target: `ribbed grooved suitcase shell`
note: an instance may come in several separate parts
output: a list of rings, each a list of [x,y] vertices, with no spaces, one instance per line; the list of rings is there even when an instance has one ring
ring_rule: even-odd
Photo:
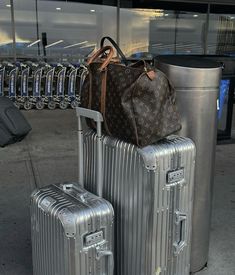
[[[191,218],[193,198],[194,171],[195,161],[195,147],[192,141],[186,138],[176,137],[171,137],[158,144],[141,149],[116,139],[108,137],[102,137],[104,164],[104,183],[103,194],[104,198],[111,202],[114,208],[115,214],[115,245],[116,249],[115,268],[115,275],[189,275],[190,261]],[[85,167],[85,185],[87,190],[94,191],[94,186],[96,175],[95,171],[96,167],[95,161],[96,157],[96,134],[92,131],[88,131],[84,137]],[[173,245],[178,239],[177,232],[179,235],[175,221],[177,211],[187,215],[186,228],[187,236],[186,241],[186,245],[179,254],[175,255]],[[167,176],[170,171],[176,171],[179,169],[184,169],[184,178],[172,184],[167,184]]]
[[[62,190],[62,185],[52,185],[40,189],[33,192],[31,196],[31,228],[33,256],[33,265],[34,275],[99,275],[108,274],[107,267],[107,258],[97,259],[97,250],[113,251],[113,209],[110,203],[88,192],[81,187],[74,188],[74,183],[67,183],[63,185],[71,187],[66,192]],[[100,242],[90,245],[85,245],[85,237],[91,234],[99,231],[103,231],[104,237]]]

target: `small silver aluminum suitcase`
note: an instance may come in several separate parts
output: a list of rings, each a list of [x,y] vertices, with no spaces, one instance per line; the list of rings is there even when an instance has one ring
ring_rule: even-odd
[[[103,166],[104,172],[103,197],[112,203],[115,213],[115,275],[188,275],[190,271],[190,246],[194,177],[195,155],[195,147],[192,141],[187,138],[172,136],[157,144],[140,149],[135,146],[107,136],[103,136],[102,140],[104,160]],[[96,176],[95,172],[96,146],[95,140],[96,134],[90,129],[84,136],[85,160],[85,185],[88,190],[93,191]]]
[[[82,187],[83,183],[83,166],[78,170],[81,172],[79,181],[81,186],[76,183],[68,183],[51,185],[34,191],[31,197],[31,227],[32,235],[33,267],[34,275],[113,275],[113,222],[114,214],[113,209],[110,203],[102,198],[88,192]],[[81,126],[81,116],[91,117],[97,122],[98,136],[101,135],[100,125],[103,117],[98,113],[93,111],[78,111],[79,128],[78,131],[79,143],[83,144],[83,134]],[[99,175],[96,180],[99,190],[102,186],[102,154],[100,138],[97,138],[97,148],[99,157],[99,161],[96,162]],[[80,158],[79,162],[83,164],[83,152],[81,147],[79,151]]]

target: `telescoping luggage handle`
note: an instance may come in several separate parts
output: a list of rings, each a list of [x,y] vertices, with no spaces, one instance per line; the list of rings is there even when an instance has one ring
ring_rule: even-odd
[[[96,191],[98,196],[102,197],[103,180],[102,163],[103,159],[102,154],[102,146],[101,139],[102,133],[101,124],[103,121],[103,117],[101,113],[97,111],[92,110],[79,107],[77,107],[76,110],[77,115],[78,119],[78,160],[79,182],[84,188],[84,164],[83,159],[84,161],[83,140],[83,135],[82,122],[81,117],[89,118],[94,120],[96,122],[97,126],[97,158],[96,162],[97,166],[97,191]],[[104,257],[108,257],[108,275],[113,275],[114,268],[114,264],[113,255],[112,251],[108,251],[102,250],[97,249],[97,260],[99,260]]]
[[[97,125],[97,157],[96,161],[97,180],[96,192],[98,196],[102,197],[103,183],[103,169],[102,164],[103,160],[102,153],[102,148],[101,137],[102,135],[101,124],[103,121],[103,117],[101,113],[100,112],[84,108],[78,107],[77,106],[76,111],[78,119],[78,172],[79,182],[84,188],[84,160],[83,139],[83,135],[82,122],[81,117],[88,118],[89,118],[95,121]]]

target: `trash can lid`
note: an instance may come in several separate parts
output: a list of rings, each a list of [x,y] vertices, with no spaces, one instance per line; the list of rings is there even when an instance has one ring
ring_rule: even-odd
[[[221,64],[213,60],[207,59],[202,56],[176,55],[170,55],[166,56],[159,56],[155,58],[155,67],[164,72],[172,82],[175,88],[191,88],[189,87],[198,88],[215,88],[219,87],[219,82],[221,77],[222,69]]]
[[[203,56],[199,56],[179,55],[162,55],[164,56],[160,56],[156,57],[156,60],[162,63],[166,63],[167,64],[181,67],[194,68],[207,69],[220,68],[221,66],[221,64],[215,61],[208,59],[204,58]]]

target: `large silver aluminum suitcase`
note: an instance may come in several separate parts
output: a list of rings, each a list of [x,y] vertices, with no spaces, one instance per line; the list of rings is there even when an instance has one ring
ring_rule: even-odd
[[[107,136],[103,136],[102,140],[104,160],[103,166],[104,174],[103,197],[112,203],[115,213],[115,259],[115,275],[188,275],[190,268],[190,248],[193,194],[195,157],[195,147],[191,139],[173,136],[157,144],[140,149],[135,146]],[[96,154],[96,134],[90,129],[84,136],[85,160],[85,185],[88,190],[94,191],[96,174],[94,175]]]
[[[83,166],[80,170],[79,182],[81,186],[76,183],[68,183],[51,185],[34,191],[31,197],[31,223],[32,235],[33,267],[34,275],[113,275],[113,209],[110,203],[102,198],[88,192],[82,187],[83,183]],[[80,143],[82,144],[81,116],[86,116],[92,118],[97,122],[98,130],[98,136],[101,135],[101,126],[102,117],[98,112],[90,111],[78,112],[79,126],[78,134]],[[98,176],[95,181],[99,188],[98,194],[102,187],[102,154],[100,138],[97,138],[97,148],[100,161],[96,161],[97,164]],[[80,159],[80,163],[83,163],[82,155],[82,147],[79,151]]]

